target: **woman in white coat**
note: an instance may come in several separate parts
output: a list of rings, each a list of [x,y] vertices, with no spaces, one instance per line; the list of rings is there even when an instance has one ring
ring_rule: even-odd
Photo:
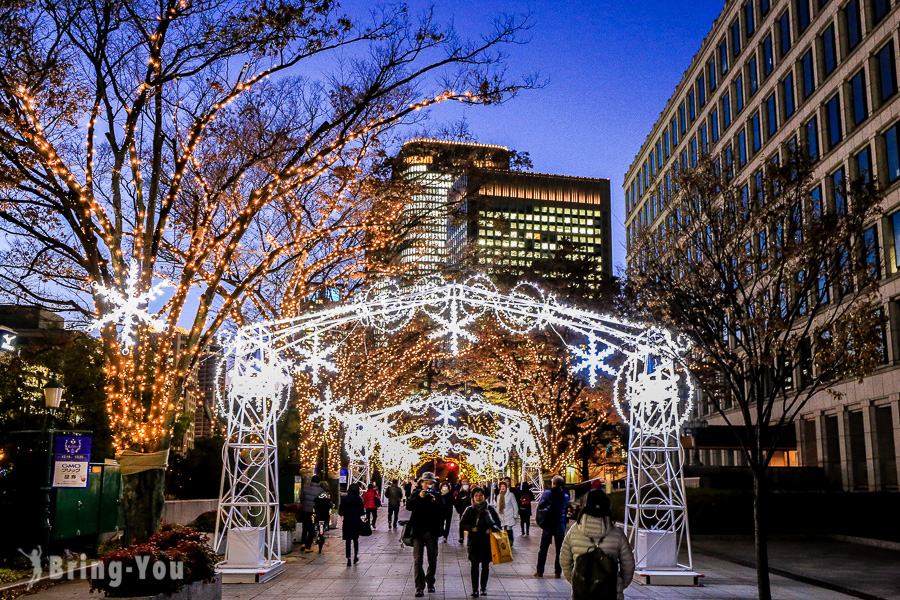
[[[587,553],[596,543],[603,553],[617,559],[619,567],[616,590],[619,600],[624,600],[624,590],[631,582],[634,574],[635,564],[632,549],[623,531],[615,525],[612,519],[610,501],[607,495],[600,489],[595,489],[589,492],[585,505],[576,523],[566,534],[560,554],[560,563],[564,576],[572,584],[575,560],[578,556]]]
[[[501,528],[507,531],[508,538],[511,546],[513,545],[514,530],[516,526],[519,517],[518,504],[514,494],[509,488],[505,481],[499,482],[499,491],[496,500],[495,507],[500,518],[500,522]]]

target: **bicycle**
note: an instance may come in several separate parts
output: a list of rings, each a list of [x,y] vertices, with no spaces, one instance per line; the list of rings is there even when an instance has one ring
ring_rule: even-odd
[[[318,550],[320,555],[326,540],[326,536],[325,536],[327,521],[319,520],[316,525],[317,538]]]

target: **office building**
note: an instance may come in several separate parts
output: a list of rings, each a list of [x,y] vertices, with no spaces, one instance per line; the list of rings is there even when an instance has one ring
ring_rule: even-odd
[[[880,291],[890,323],[885,332],[886,355],[883,364],[861,383],[841,380],[832,387],[841,397],[823,391],[812,398],[796,423],[796,449],[781,452],[774,464],[823,467],[831,480],[848,490],[890,490],[899,487],[897,451],[900,446],[900,157],[900,106],[897,77],[900,16],[896,0],[729,0],[725,5],[628,171],[624,181],[629,264],[640,259],[632,251],[632,239],[642,228],[658,229],[667,213],[663,201],[671,189],[675,165],[689,168],[697,164],[698,153],[706,152],[732,168],[738,181],[748,181],[787,146],[800,144],[815,161],[816,187],[811,191],[832,206],[842,181],[867,175],[876,178],[884,189],[884,217],[871,223],[867,234],[876,242],[871,259],[878,269]],[[701,458],[706,465],[740,465],[741,456],[737,449],[702,449]],[[723,420],[702,402],[699,416],[711,425],[721,425]]]

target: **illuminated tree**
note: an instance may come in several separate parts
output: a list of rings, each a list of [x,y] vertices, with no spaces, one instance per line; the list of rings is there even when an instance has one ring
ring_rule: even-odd
[[[864,231],[878,213],[881,196],[876,186],[866,178],[837,185],[831,202],[826,203],[813,176],[813,166],[802,153],[786,151],[781,161],[772,161],[748,180],[706,156],[696,169],[679,174],[674,194],[665,200],[667,212],[658,227],[647,227],[631,242],[634,259],[628,273],[630,294],[647,313],[688,337],[696,350],[692,367],[706,400],[732,429],[753,474],[756,551],[759,598],[770,599],[765,513],[767,468],[780,440],[812,396],[827,390],[837,379],[862,377],[873,370],[883,355],[882,326],[877,289],[878,251]]]
[[[108,372],[108,409],[117,447],[142,452],[167,451],[186,382],[213,336],[229,318],[242,323],[244,312],[263,309],[273,287],[287,282],[280,310],[287,313],[292,303],[366,269],[362,243],[387,244],[392,231],[381,231],[394,215],[392,207],[373,209],[372,188],[358,183],[376,175],[372,152],[381,151],[393,127],[416,120],[419,110],[450,99],[476,105],[500,102],[530,82],[507,81],[499,47],[514,41],[524,22],[513,17],[500,18],[478,42],[465,41],[427,12],[415,19],[403,5],[376,9],[360,22],[353,22],[328,1],[202,0],[102,0],[94,2],[40,2],[5,0],[0,5],[0,188],[0,221],[8,240],[0,273],[0,291],[21,301],[100,320],[126,304],[130,314],[104,325],[101,333]],[[157,526],[163,501],[163,469],[155,468],[124,478],[127,535],[144,540]],[[162,309],[147,300],[162,277],[170,283]],[[136,338],[132,347],[122,343],[130,323]],[[154,331],[152,313],[163,322]]]

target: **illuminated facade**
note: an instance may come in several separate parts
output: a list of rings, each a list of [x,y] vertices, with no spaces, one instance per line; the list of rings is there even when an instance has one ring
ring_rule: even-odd
[[[610,180],[514,171],[475,169],[462,175],[454,186],[454,198],[459,198],[458,213],[451,217],[447,228],[448,252],[451,265],[469,262],[486,266],[489,273],[501,271],[515,275],[524,275],[535,259],[552,258],[564,242],[570,243],[575,256],[593,258],[596,262],[598,275],[611,275],[610,200]]]
[[[447,252],[446,243],[449,193],[454,183],[467,168],[480,167],[504,170],[509,169],[510,153],[508,148],[501,146],[427,139],[416,139],[403,144],[396,160],[396,175],[420,187],[404,207],[404,219],[415,223],[414,227],[408,232],[403,243],[400,258],[401,264],[407,266],[409,274],[418,275],[440,271],[447,262]]]

